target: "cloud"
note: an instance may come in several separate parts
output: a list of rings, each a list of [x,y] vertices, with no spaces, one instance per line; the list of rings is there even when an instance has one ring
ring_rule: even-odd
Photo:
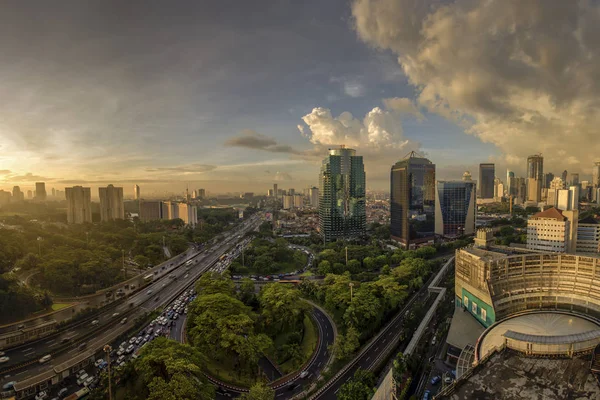
[[[275,181],[289,181],[293,180],[290,174],[289,173],[277,171],[274,178]]]
[[[417,90],[419,104],[463,126],[466,132],[498,147],[507,161],[518,162],[523,170],[528,154],[542,152],[545,158],[546,169],[559,169],[567,163],[579,162],[581,168],[591,167],[595,155],[600,153],[600,142],[597,128],[600,123],[600,44],[600,9],[594,2],[582,1],[549,2],[542,0],[490,0],[486,1],[460,0],[449,2],[426,0],[354,0],[351,7],[356,31],[360,39],[378,49],[393,51],[409,81]],[[559,155],[563,150],[570,158]]]
[[[31,173],[27,173],[23,175],[17,175],[7,176],[6,180],[13,182],[25,182],[46,181],[51,181],[54,179],[38,175],[35,175]]]
[[[146,172],[166,172],[189,173],[202,173],[215,170],[218,167],[214,165],[198,164],[187,164],[189,165],[174,166],[166,167],[146,168]]]
[[[229,139],[225,143],[226,146],[235,147],[241,147],[277,153],[303,154],[302,152],[295,150],[291,146],[278,144],[278,143],[275,139],[259,133],[253,130],[244,130],[240,135]]]
[[[344,93],[349,96],[354,98],[361,97],[365,94],[366,90],[365,86],[362,84],[358,82],[354,81],[345,81],[343,87],[344,85]]]
[[[412,115],[420,121],[424,120],[424,116],[417,108],[412,100],[407,98],[400,98],[396,97],[394,98],[387,98],[382,100],[384,106],[388,109],[397,111],[401,113]]]
[[[6,175],[11,174],[11,171],[9,170],[3,169],[5,170],[0,170],[0,175]]]

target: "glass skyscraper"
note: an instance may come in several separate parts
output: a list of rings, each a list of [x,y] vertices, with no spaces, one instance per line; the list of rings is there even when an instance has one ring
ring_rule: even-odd
[[[494,199],[495,164],[491,163],[481,163],[479,169],[480,195],[481,199]]]
[[[427,242],[434,239],[435,209],[435,165],[429,160],[412,151],[407,157],[393,165],[391,169],[390,205],[391,215],[391,223],[390,227],[392,238],[400,243],[406,248],[410,248],[420,243]]]
[[[452,238],[464,235],[471,235],[475,233],[475,224],[477,208],[476,205],[476,183],[471,180],[464,180],[462,181],[438,181],[436,187],[436,202],[435,231],[436,235]]]
[[[360,237],[366,235],[366,212],[365,208],[366,180],[362,156],[357,156],[355,150],[343,147],[336,149],[329,149],[329,156],[323,160],[320,175],[319,202],[319,223],[320,233],[326,243],[339,239],[344,239]]]

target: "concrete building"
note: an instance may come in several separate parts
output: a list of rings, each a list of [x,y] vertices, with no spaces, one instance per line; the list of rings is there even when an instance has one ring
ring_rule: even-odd
[[[202,199],[206,198],[206,193],[205,189],[202,188],[198,190],[198,195],[200,199]]]
[[[178,210],[178,214],[179,218],[183,220],[185,224],[194,227],[198,223],[197,212],[197,207],[186,203],[177,203]]]
[[[274,183],[276,184],[273,184],[273,188],[274,196],[277,198],[279,198],[279,193],[278,184]]]
[[[24,201],[24,193],[21,191],[19,186],[14,186],[12,192],[12,201],[15,202],[20,202]]]
[[[596,195],[598,195],[598,193],[597,189],[600,188],[600,161],[596,161],[592,169],[592,179],[591,183],[592,189],[592,194],[593,196],[592,201],[596,201],[600,203],[600,198]]]
[[[294,206],[294,201],[293,196],[287,194],[282,196],[282,207],[284,210],[288,210],[293,208]]]
[[[329,155],[323,160],[320,173],[319,204],[319,230],[322,237],[325,242],[365,236],[366,232],[366,212],[365,208],[366,180],[362,156],[357,156],[355,150],[343,147],[335,149],[329,149]]]
[[[36,182],[35,185],[36,188],[35,193],[35,200],[38,201],[46,201],[47,197],[46,189],[45,186],[45,182]]]
[[[317,187],[313,187],[309,189],[309,195],[311,207],[317,209],[319,208],[319,190]]]
[[[140,214],[139,216],[141,221],[146,222],[163,219],[163,215],[162,213],[163,209],[163,205],[161,201],[140,201]]]
[[[600,222],[594,218],[590,217],[578,220],[576,252],[581,253],[597,254],[600,253]]]
[[[274,189],[268,189],[267,192],[267,196],[270,197],[274,197]]]
[[[2,190],[0,190],[0,206],[9,204],[11,202],[11,198],[12,198],[11,192]]]
[[[105,188],[99,188],[100,208],[100,214],[102,222],[120,219],[124,219],[123,187],[114,187],[113,185],[109,185]]]
[[[67,222],[70,224],[92,223],[91,202],[91,190],[92,189],[80,186],[75,186],[70,188],[65,188],[65,193],[67,204]]]
[[[564,211],[553,207],[538,213],[528,219],[527,230],[527,249],[540,251],[553,252],[574,252],[576,248],[577,238],[577,232],[578,210]]]
[[[134,199],[135,200],[140,200],[140,186],[136,184],[135,184],[133,189]]]
[[[390,210],[390,227],[392,239],[398,242],[405,248],[413,248],[420,244],[433,242],[435,233],[435,165],[429,160],[419,156],[416,152],[411,152],[402,160],[393,165],[391,169]],[[492,196],[493,194],[493,180],[492,182]]]
[[[475,226],[477,209],[476,204],[476,184],[472,181],[438,181],[436,185],[435,214],[435,234],[444,237],[453,238],[465,235],[473,235],[475,232]]]
[[[516,178],[514,172],[507,170],[506,190],[509,197],[511,196],[516,197],[517,195],[517,191]]]
[[[538,203],[541,201],[541,194],[542,184],[544,179],[543,164],[543,158],[540,153],[540,155],[533,155],[528,157],[528,178],[527,183],[528,187],[527,192],[528,194],[527,201]]]
[[[495,164],[491,163],[482,163],[479,167],[479,175],[480,197],[482,199],[492,199],[495,197],[494,194],[495,168]]]
[[[305,208],[304,207],[304,196],[301,194],[295,194],[293,197],[293,202],[294,208],[299,209]]]
[[[579,185],[580,181],[579,180],[579,173],[571,173],[571,180],[570,184],[571,186],[575,186]]]
[[[27,197],[28,199],[32,199],[33,197],[33,192],[31,190],[27,190]]]
[[[516,199],[517,203],[522,204],[526,203],[527,197],[527,187],[525,178],[519,177],[517,178],[516,179],[516,188],[517,194]]]

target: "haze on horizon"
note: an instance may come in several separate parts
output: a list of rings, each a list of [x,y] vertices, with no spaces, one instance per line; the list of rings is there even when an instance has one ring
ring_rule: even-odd
[[[217,2],[191,1],[4,2],[0,20],[0,46],[3,55],[0,73],[0,188],[9,189],[15,184],[29,189],[37,180],[57,188],[74,185],[138,184],[149,191],[201,188],[214,192],[263,190],[274,182],[299,189],[317,184],[318,168],[327,148],[343,144],[364,155],[368,188],[388,189],[390,166],[413,149],[428,156],[437,166],[438,179],[459,178],[466,169],[477,179],[479,162],[495,162],[498,177],[508,168],[523,176],[528,154],[543,153],[546,171],[560,173],[564,168],[587,179],[600,152],[598,136],[600,96],[600,7],[596,1],[562,2],[507,0],[477,1],[394,0],[268,1],[257,3],[225,0]]]

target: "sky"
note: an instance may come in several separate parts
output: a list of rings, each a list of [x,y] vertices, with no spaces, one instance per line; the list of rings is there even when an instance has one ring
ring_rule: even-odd
[[[137,182],[146,193],[204,188],[211,192],[263,191],[277,181],[279,187],[299,189],[318,184],[318,168],[328,149],[343,144],[364,156],[368,189],[389,189],[389,167],[414,149],[436,164],[438,179],[458,179],[466,169],[477,179],[479,162],[496,162],[496,176],[505,177],[507,168],[523,176],[528,154],[543,153],[546,171],[558,173],[565,169],[588,178],[594,161],[600,159],[599,110],[600,96],[600,9],[594,1],[496,0],[349,0],[171,1],[4,1],[0,22],[0,187],[9,189],[15,184],[30,189],[36,181],[47,181],[47,187],[123,185],[127,194]]]

